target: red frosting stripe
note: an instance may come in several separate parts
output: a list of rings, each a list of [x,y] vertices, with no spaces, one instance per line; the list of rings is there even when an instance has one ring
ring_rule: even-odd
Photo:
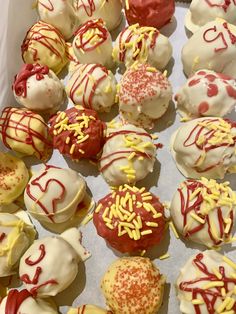
[[[17,314],[19,310],[22,303],[29,297],[31,297],[31,294],[25,289],[21,291],[19,291],[15,289],[9,291],[7,298],[5,310],[5,314]]]
[[[84,10],[84,12],[88,15],[86,16],[92,17],[93,12],[96,10],[96,6],[95,5],[94,0],[75,0],[75,8],[76,10],[80,10],[82,7]]]

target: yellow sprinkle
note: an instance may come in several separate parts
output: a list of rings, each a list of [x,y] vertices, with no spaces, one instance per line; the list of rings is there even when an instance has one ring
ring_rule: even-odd
[[[141,258],[142,257],[145,255],[146,251],[147,250],[143,250],[140,254]]]
[[[158,227],[158,223],[152,222],[146,222],[146,225],[150,227]]]
[[[88,214],[82,222],[81,225],[85,225],[89,223],[92,219],[93,218],[93,214],[89,214],[89,216]]]
[[[120,222],[119,225],[123,227],[126,227],[131,229],[135,229],[135,226],[133,224],[126,222]]]
[[[193,299],[192,302],[192,304],[197,305],[205,304],[204,303],[204,301],[199,299]]]
[[[137,218],[138,224],[140,226],[140,230],[142,227],[142,220],[140,216],[138,214]]]
[[[213,272],[220,281],[222,278],[222,276],[216,268],[213,268]]]
[[[171,222],[170,220],[169,225],[171,228],[176,238],[179,239],[179,236],[177,231],[172,221]]]
[[[224,282],[222,281],[213,281],[203,286],[203,289],[206,289],[204,290],[216,287],[220,287],[224,286]]]
[[[160,260],[168,259],[170,257],[169,253],[167,253],[159,257]]]
[[[134,211],[129,217],[128,216],[127,222],[130,222],[135,218],[136,214]]]
[[[124,228],[127,232],[130,238],[133,239],[133,234],[131,230],[127,227],[124,227]]]
[[[154,215],[153,218],[159,218],[163,216],[162,213],[158,213]]]
[[[149,72],[153,72],[153,73],[157,72],[157,69],[154,67],[148,67],[145,69]]]
[[[83,142],[87,140],[89,137],[88,133],[87,135],[82,138],[83,139],[77,140],[77,142],[78,144]]]
[[[133,159],[136,155],[136,153],[134,152],[130,154],[128,158],[129,161]]]
[[[100,209],[101,211],[102,205],[101,203],[96,207],[95,212],[95,213],[99,213]]]
[[[75,144],[73,144],[70,149],[70,152],[68,152],[72,155],[74,152],[75,148]]]
[[[230,298],[230,301],[226,307],[226,310],[231,310],[233,307],[236,301],[236,300],[235,300],[232,298]]]
[[[66,144],[69,144],[70,140],[70,137],[67,137],[66,140]]]
[[[109,211],[109,207],[106,207],[102,215],[103,220],[105,217],[106,219],[106,215],[107,216]]]
[[[150,230],[145,230],[141,232],[141,234],[142,236],[150,234],[152,234],[152,230],[148,229]]]
[[[129,211],[132,212],[133,212],[133,205],[132,198],[129,198],[128,202],[129,206]]]
[[[202,224],[205,224],[205,220],[200,217],[194,213],[191,212],[190,215],[191,217]]]
[[[225,256],[223,256],[223,260],[230,266],[235,270],[236,270],[236,264],[231,260]]]
[[[221,306],[218,306],[217,310],[216,308],[217,313],[222,313],[224,309],[225,309],[229,302],[230,302],[231,298],[227,297],[220,305]]]
[[[106,223],[106,225],[109,229],[113,230],[114,228],[114,226],[112,224],[108,223]]]

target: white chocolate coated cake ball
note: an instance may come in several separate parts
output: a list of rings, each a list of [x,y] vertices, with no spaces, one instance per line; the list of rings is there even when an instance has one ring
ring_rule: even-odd
[[[197,71],[202,69],[206,69],[232,76],[234,77],[236,72],[236,26],[230,24],[223,20],[217,19],[217,20],[210,22],[203,26],[187,41],[182,50],[182,59],[184,72],[188,77]]]
[[[236,158],[235,148],[236,139],[235,135],[236,129],[236,123],[232,121],[219,118],[210,117],[206,118],[201,118],[190,121],[181,126],[172,136],[171,141],[171,148],[173,157],[179,170],[185,177],[194,178],[200,178],[203,176],[207,178],[219,178],[223,179],[227,172],[235,172]]]
[[[29,225],[23,220],[19,218],[13,214],[4,213],[0,213],[0,277],[8,276],[16,272],[16,268],[21,257],[31,244],[34,240],[36,233],[33,226]]]
[[[232,111],[236,104],[236,80],[232,77],[219,73],[209,70],[200,70],[189,78],[183,86],[179,90],[175,96],[175,99],[177,103],[177,107],[181,115],[188,118],[196,118],[202,116],[215,116],[222,117]]]
[[[187,13],[185,21],[185,25],[187,29],[194,33],[202,26],[209,22],[214,20],[217,18],[221,18],[232,24],[236,25],[236,17],[235,13],[236,7],[236,1],[234,0],[196,0],[192,0],[190,6],[190,7]]]
[[[67,221],[75,214],[79,204],[84,199],[86,192],[86,184],[83,178],[75,171],[71,169],[65,169],[47,165],[43,169],[32,176],[25,190],[24,197],[25,206],[32,216],[40,221],[53,224],[65,222]]]
[[[156,158],[156,147],[153,142],[151,135],[141,128],[139,128],[130,124],[128,124],[118,128],[108,130],[106,141],[100,161],[100,170],[107,183],[112,186],[116,186],[128,183],[134,183],[146,177],[153,169]]]
[[[41,65],[37,64],[24,64],[19,72],[16,76],[13,85],[13,91],[16,101],[21,105],[31,110],[41,113],[55,113],[65,101],[66,96],[62,82],[58,78],[53,71],[46,66]]]
[[[110,34],[105,25],[103,20],[99,19],[94,20],[90,20],[80,26],[76,32],[75,37],[72,44],[74,53],[78,61],[83,64],[97,63],[107,67],[107,68],[111,68],[113,66],[112,55],[112,39]]]
[[[82,235],[76,228],[70,228],[59,236],[52,236],[40,239],[35,241],[24,254],[20,262],[19,272],[20,278],[27,290],[34,296],[45,298],[49,296],[54,296],[68,287],[74,280],[78,272],[78,265],[81,260],[87,259],[90,255],[80,244]]]
[[[109,112],[111,108],[115,103],[116,97],[116,81],[115,77],[111,71],[106,69],[105,67],[99,64],[81,64],[77,65],[74,71],[71,75],[67,84],[66,89],[68,96],[73,102],[76,105],[81,105],[85,108],[92,109],[98,112]]]
[[[165,68],[171,58],[172,54],[172,47],[170,43],[168,38],[161,34],[156,28],[150,27],[141,27],[137,24],[130,26],[121,31],[116,40],[113,50],[113,58],[116,63],[120,64],[124,64],[126,68],[131,66],[136,61],[140,63],[147,63],[155,67],[160,70]]]
[[[236,264],[226,256],[224,256],[213,250],[208,250],[201,253],[198,253],[192,256],[181,269],[176,284],[177,296],[180,302],[180,311],[184,314],[197,313],[201,314],[218,313],[224,313],[231,314],[235,313],[235,290],[236,278],[235,280],[236,272]]]
[[[52,300],[50,299],[44,299],[34,298],[28,291],[24,289],[20,291],[14,289],[9,291],[8,295],[3,299],[0,305],[0,314],[13,314],[17,313],[32,314],[32,313],[37,314],[56,314],[60,313],[57,310],[56,306]]]
[[[119,0],[74,0],[74,5],[79,24],[85,23],[87,21],[93,19],[97,19],[102,18],[100,19],[104,20],[105,24],[109,31],[113,30],[120,24],[122,17],[121,13],[122,7],[121,1]]]
[[[73,5],[73,0],[38,0],[37,3],[37,8],[40,20],[41,20],[52,25],[58,29],[66,39],[69,39],[73,34],[77,27],[76,14]]]
[[[118,96],[119,96],[119,109],[122,116],[127,122],[146,129],[151,129],[154,125],[155,120],[164,115],[167,110],[172,97],[172,87],[167,77],[153,67],[146,64],[133,66],[127,70],[121,80]]]
[[[200,180],[189,179],[181,183],[173,197],[170,208],[171,216],[178,232],[186,239],[206,246],[210,248],[229,243],[232,237],[233,231],[234,219],[236,212],[236,193],[232,191],[229,185],[229,182],[219,183],[212,179],[201,178]]]
[[[94,305],[90,305],[86,304],[86,305],[79,306],[77,309],[73,308],[70,309],[67,314],[112,314],[111,312],[103,309],[99,307]]]

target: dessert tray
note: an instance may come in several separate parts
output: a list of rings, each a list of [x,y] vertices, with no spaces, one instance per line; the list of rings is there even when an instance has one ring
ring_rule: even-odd
[[[58,294],[55,298],[61,313],[67,313],[68,308],[72,305],[76,307],[83,304],[95,304],[105,308],[105,301],[100,289],[101,280],[110,264],[118,258],[126,255],[113,250],[107,246],[103,238],[99,237],[92,221],[80,226],[83,236],[83,244],[91,253],[91,257],[84,263],[79,263],[79,272],[74,282],[64,291]],[[1,89],[0,98],[1,107],[16,105],[11,86],[14,76],[19,70],[22,63],[20,47],[26,32],[38,18],[33,6],[35,1],[27,0],[23,1],[5,0],[1,5],[0,36],[1,40],[0,53],[0,69],[1,73],[0,82]],[[161,202],[170,202],[179,184],[185,179],[178,170],[170,152],[170,142],[171,136],[181,124],[179,115],[176,111],[174,101],[172,101],[166,113],[158,120],[152,133],[158,134],[158,143],[164,144],[162,148],[157,150],[157,158],[153,172],[137,184],[138,188],[144,186],[154,194],[160,197]],[[158,313],[163,314],[176,314],[180,313],[178,300],[176,296],[175,285],[180,269],[193,254],[205,250],[203,246],[192,244],[177,238],[170,227],[166,232],[162,242],[148,251],[144,256],[149,257],[160,270],[161,274],[166,275],[166,282],[163,303]],[[186,81],[181,60],[181,51],[188,38],[188,33],[183,25],[189,4],[185,2],[176,2],[176,12],[171,22],[161,29],[161,33],[168,37],[173,47],[173,56],[167,68],[168,77],[172,85],[174,95]],[[54,150],[51,159],[46,163],[64,168],[70,168],[79,172],[86,180],[88,190],[96,203],[111,191],[95,166],[84,160],[77,163],[63,157],[58,151]],[[220,252],[235,261],[236,257],[235,244],[223,246]],[[38,223],[37,219],[31,218],[36,228],[39,238],[54,234]],[[31,168],[33,173],[42,168],[42,164],[28,157],[23,160]],[[102,119],[107,122],[115,118],[118,113],[114,106],[110,113],[101,115]],[[225,181],[230,181],[232,189],[236,191],[236,176],[232,174],[225,177]],[[68,77],[66,71],[63,71],[58,77],[67,83]],[[228,117],[232,120],[236,120],[236,113],[234,110]],[[121,75],[116,72],[116,80],[120,81]],[[69,102],[68,107],[72,107],[72,103]],[[0,147],[3,152],[6,148]]]

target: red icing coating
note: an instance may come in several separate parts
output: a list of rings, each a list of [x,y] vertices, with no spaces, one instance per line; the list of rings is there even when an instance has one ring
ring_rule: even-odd
[[[123,77],[121,81],[121,86],[119,96],[121,102],[125,104],[130,103],[140,104],[144,100],[148,98],[149,99],[157,95],[157,86],[162,90],[167,90],[165,89],[170,88],[170,84],[167,78],[159,71],[152,72],[147,69],[149,67],[146,63],[142,65],[138,65],[140,66],[136,69],[131,69],[126,72]]]
[[[159,29],[169,22],[174,14],[175,10],[175,0],[128,0],[129,5],[129,9],[126,8],[125,12],[129,25],[138,23],[142,26],[151,26]]]
[[[61,201],[65,196],[66,192],[65,187],[60,181],[54,178],[52,178],[45,182],[45,186],[41,186],[40,180],[44,178],[43,177],[47,175],[48,171],[52,168],[56,168],[55,167],[48,165],[46,165],[45,171],[38,177],[34,179],[31,183],[26,186],[26,194],[39,206],[40,206],[42,210],[53,223],[54,221],[54,216],[57,210],[56,205],[57,207],[57,202]],[[31,185],[33,186],[37,186],[40,190],[41,192],[46,193],[50,190],[50,185],[52,182],[57,185],[61,188],[61,193],[57,196],[53,198],[52,199],[52,207],[51,205],[52,211],[50,212],[49,210],[42,202],[39,198],[38,200],[38,195],[33,195],[31,189]],[[44,258],[45,252],[45,250],[44,245],[40,250],[42,249],[41,257],[42,255]]]
[[[103,66],[98,64],[93,65],[91,69],[88,72],[87,69],[91,66],[87,64],[85,65],[81,65],[81,66],[78,70],[78,71],[82,71],[80,75],[79,76],[77,70],[71,77],[76,76],[76,79],[71,87],[69,96],[74,103],[76,104],[75,97],[76,92],[80,89],[83,84],[84,86],[82,104],[84,108],[93,109],[92,106],[92,101],[95,94],[97,88],[101,82],[105,79],[106,79],[109,74],[108,70]],[[94,74],[93,73],[99,68],[103,71],[103,75],[98,79],[93,81],[92,87],[91,84],[91,80],[89,76]],[[91,89],[88,99],[87,101],[85,98],[86,93],[87,95],[87,88]]]
[[[209,110],[209,104],[207,102],[203,102],[199,104],[198,110],[199,114],[203,114]]]
[[[102,19],[99,19],[95,20],[90,20],[85,23],[79,27],[77,31],[75,33],[76,38],[75,43],[75,45],[77,49],[81,49],[86,52],[92,51],[105,42],[109,35],[109,33],[105,27]],[[93,36],[89,36],[89,38],[85,38],[85,33],[90,30],[96,30],[96,31]],[[95,43],[93,41],[95,37],[98,38]]]
[[[211,228],[209,215],[202,215],[200,212],[200,208],[203,202],[203,197],[201,193],[198,194],[194,203],[190,206],[190,197],[198,188],[202,188],[205,186],[202,182],[195,180],[188,180],[184,182],[184,184],[187,192],[187,196],[184,196],[182,188],[178,188],[179,193],[181,202],[181,211],[183,218],[183,230],[187,230],[184,228],[186,227],[189,213],[194,211],[196,215],[205,220],[205,224],[199,224],[196,228],[188,229],[187,233],[183,235],[187,238],[192,235],[202,230],[207,224],[208,233],[214,245],[216,246],[220,245],[227,236],[229,236],[233,226],[234,216],[234,212],[232,208],[229,215],[232,220],[231,226],[227,235],[224,232],[226,225],[224,221],[222,213],[222,209],[219,207],[216,209],[218,213],[218,223],[217,221],[216,226],[220,231],[219,237],[223,240],[216,240],[214,236],[211,231]],[[211,194],[211,192],[208,188],[208,194]]]
[[[32,146],[34,150],[34,155],[38,158],[43,160],[48,158],[48,153],[52,145],[50,141],[47,133],[48,129],[47,124],[43,121],[39,115],[29,110],[10,107],[5,107],[0,118],[0,133],[3,144],[8,148],[11,149],[11,141],[16,141],[16,142]],[[40,122],[45,129],[44,135],[40,133],[35,129],[33,128],[35,122]],[[36,140],[42,142],[44,145],[44,150],[40,151],[36,145]],[[19,130],[25,134],[25,139],[18,135]],[[19,117],[19,121],[13,120],[12,116],[13,114]],[[14,135],[10,135],[9,132],[14,130]],[[45,132],[47,137],[44,136]]]
[[[96,158],[96,155],[100,152],[102,148],[104,143],[104,139],[105,123],[100,120],[96,112],[92,110],[86,109],[78,109],[77,106],[69,109],[65,110],[66,115],[69,120],[68,125],[75,124],[83,120],[77,120],[84,115],[90,117],[94,117],[94,119],[90,119],[87,127],[85,123],[82,130],[84,136],[89,135],[87,139],[80,143],[77,143],[78,140],[74,130],[63,130],[60,134],[54,135],[55,126],[58,122],[56,121],[58,114],[51,117],[49,121],[50,126],[49,130],[53,138],[53,144],[54,148],[58,149],[62,154],[70,157],[71,159],[76,160],[83,158]],[[73,153],[70,152],[71,148],[74,143],[75,147]],[[66,140],[68,138],[70,138],[70,141],[67,145]]]
[[[11,290],[10,290],[7,296],[6,306],[5,309],[5,314],[18,314],[21,305],[27,298],[31,297],[31,295],[26,289],[19,291],[15,289]]]
[[[40,80],[44,79],[44,75],[46,75],[49,73],[49,69],[47,66],[43,66],[38,64],[24,64],[21,69],[19,73],[15,76],[15,79],[12,87],[14,91],[17,96],[21,96],[25,98],[27,97],[27,81],[29,77],[34,76],[36,77],[36,80]]]
[[[96,10],[96,6],[95,5],[94,0],[75,0],[75,8],[76,10],[80,10],[82,7],[84,10],[84,12],[88,15],[86,16],[92,17],[93,12]]]
[[[148,230],[152,229],[152,233],[147,235],[141,236],[140,240],[135,240],[130,238],[127,233],[122,236],[118,237],[118,227],[116,224],[121,221],[120,218],[112,217],[112,224],[117,226],[113,230],[109,229],[104,221],[102,216],[106,208],[112,206],[110,205],[115,204],[116,196],[113,199],[112,192],[98,202],[98,206],[100,203],[102,206],[101,210],[98,213],[94,212],[93,221],[99,235],[105,239],[113,248],[123,253],[128,252],[136,252],[140,250],[144,250],[159,243],[163,237],[165,227],[164,208],[157,197],[151,193],[152,199],[144,202],[151,204],[157,212],[162,214],[162,216],[158,218],[153,218],[153,214],[149,212],[142,206],[139,209],[137,206],[137,202],[143,203],[141,193],[137,192],[133,192],[129,190],[130,195],[136,195],[136,200],[133,204],[133,210],[136,215],[141,217],[143,226],[141,230],[142,231]],[[150,227],[145,224],[145,222],[153,222],[158,223],[158,227]],[[126,192],[122,191],[118,191],[115,193],[121,197],[125,197]],[[127,201],[127,206],[122,208],[129,210]]]
[[[198,279],[179,283],[179,289],[183,291],[192,293],[192,299],[198,299],[200,295],[201,298],[205,303],[209,314],[215,314],[216,310],[215,305],[216,305],[216,301],[220,299],[222,303],[224,300],[221,293],[221,289],[225,287],[226,295],[229,291],[229,284],[236,285],[236,279],[231,278],[226,276],[225,272],[225,268],[223,266],[219,266],[219,269],[217,269],[222,276],[221,280],[225,285],[222,287],[218,287],[206,289],[201,288],[196,285],[199,283],[204,282],[206,283],[214,281],[219,281],[216,275],[209,270],[204,262],[204,253],[200,253],[193,259],[193,263],[200,272]],[[202,314],[200,305],[194,305],[195,313],[198,314]],[[232,308],[236,313],[236,302]]]
[[[236,0],[222,0],[222,4],[216,3],[213,2],[216,0],[205,0],[205,1],[209,6],[213,8],[213,7],[217,7],[222,9],[226,12],[227,12],[230,5],[232,4],[236,6]]]

